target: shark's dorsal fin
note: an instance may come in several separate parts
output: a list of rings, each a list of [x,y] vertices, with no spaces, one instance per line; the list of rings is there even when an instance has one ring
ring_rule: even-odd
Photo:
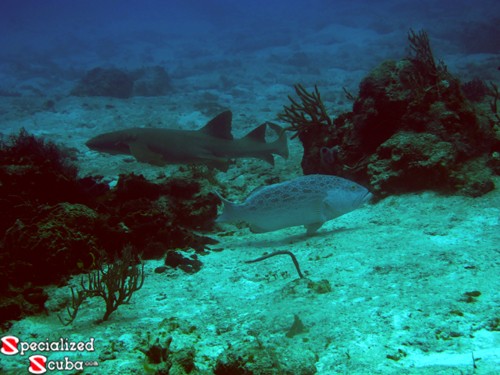
[[[233,140],[233,137],[231,133],[232,112],[228,110],[221,113],[208,122],[204,127],[198,131],[201,132],[212,137],[224,139],[229,140]]]
[[[266,143],[265,137],[266,129],[266,123],[264,123],[259,126],[250,132],[241,139],[243,139],[255,141],[263,143]]]

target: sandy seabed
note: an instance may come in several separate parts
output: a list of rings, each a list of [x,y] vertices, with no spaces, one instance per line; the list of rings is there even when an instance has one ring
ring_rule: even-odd
[[[48,315],[30,317],[14,323],[8,333],[26,341],[68,338],[73,341],[87,341],[94,337],[95,352],[79,354],[62,352],[49,354],[52,360],[67,357],[99,362],[98,373],[135,374],[144,372],[145,355],[137,348],[147,349],[147,339],[172,337],[171,352],[194,348],[196,372],[209,375],[220,354],[230,347],[236,352],[253,351],[299,368],[304,363],[313,363],[319,374],[402,374],[495,374],[500,367],[499,301],[500,193],[499,188],[481,197],[445,196],[427,192],[388,197],[325,224],[316,235],[307,237],[303,228],[296,227],[265,234],[253,234],[247,229],[225,224],[215,236],[220,242],[208,254],[200,257],[205,266],[195,275],[173,269],[161,274],[153,272],[163,261],[145,261],[146,278],[143,288],[134,294],[129,304],[121,306],[105,323],[95,323],[103,314],[102,300],[90,299],[81,308],[78,318],[69,326],[62,326],[57,317],[69,292],[68,287],[49,288]],[[157,127],[179,122],[184,128],[199,128],[209,118],[198,112],[174,112],[175,98],[163,105],[165,98],[136,98],[128,100],[67,97],[56,103],[55,111],[44,110],[8,117],[26,98],[10,98],[3,101],[4,130],[15,132],[21,126],[34,133],[75,148],[82,174],[102,174],[110,183],[122,172],[141,173],[152,179],[162,174],[175,173],[177,167],[162,169],[135,162],[130,157],[102,155],[85,149],[84,142],[95,133],[117,128],[121,123],[150,122]],[[301,147],[297,141],[291,141],[291,157],[287,161],[277,158],[274,169],[260,161],[241,161],[226,174],[218,173],[217,178],[231,199],[240,200],[270,174],[285,179],[300,174]],[[240,115],[247,113],[244,106],[233,107],[235,134],[240,137],[266,115],[259,111],[250,119]],[[306,278],[300,280],[289,257],[275,257],[252,265],[243,262],[274,250],[290,250],[297,256]],[[1,367],[14,373],[28,366],[27,356],[0,357]],[[296,316],[303,322],[305,331],[292,337],[286,337]],[[319,293],[310,285],[327,281],[332,290]],[[32,99],[27,108],[44,108],[41,99]],[[89,367],[84,373],[95,373],[96,369]]]

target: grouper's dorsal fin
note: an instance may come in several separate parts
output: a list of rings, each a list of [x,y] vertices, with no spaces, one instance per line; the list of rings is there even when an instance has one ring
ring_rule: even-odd
[[[229,140],[233,140],[233,137],[231,133],[232,125],[231,127],[232,119],[232,112],[228,110],[221,113],[208,122],[204,127],[198,131],[204,133],[209,136]]]
[[[243,139],[250,140],[263,143],[266,143],[265,137],[266,131],[266,123],[264,123],[259,126],[250,132],[241,139]]]

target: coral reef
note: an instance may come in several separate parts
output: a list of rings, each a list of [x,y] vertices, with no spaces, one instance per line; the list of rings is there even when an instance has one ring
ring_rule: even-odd
[[[199,230],[206,231],[212,229],[217,215],[217,207],[218,199],[214,194],[203,192],[201,184],[195,181],[188,181],[180,179],[170,179],[161,184],[151,183],[142,176],[132,174],[120,176],[116,188],[111,190],[99,198],[102,212],[106,217],[106,222],[100,229],[99,237],[102,245],[107,251],[118,252],[128,243],[140,250],[144,259],[148,259],[161,257],[169,249],[186,249],[191,248],[199,252],[203,252],[207,245],[215,243],[212,239],[194,232]]]
[[[92,194],[92,189],[99,190],[90,179],[85,180],[85,184],[78,184],[77,179],[77,169],[69,162],[71,155],[70,150],[63,150],[50,142],[46,142],[29,134],[23,128],[18,134],[12,136],[0,145],[0,209],[3,214],[0,219],[0,232],[2,233],[18,219],[30,219],[34,208],[43,204],[52,205],[58,202],[70,202],[87,201]]]
[[[342,176],[368,186],[376,194],[381,196],[425,189],[476,196],[481,195],[493,189],[490,166],[495,153],[499,151],[499,135],[495,133],[495,120],[473,105],[463,94],[459,80],[450,74],[443,62],[435,62],[427,33],[410,31],[408,37],[411,53],[410,57],[397,61],[386,61],[376,68],[360,83],[359,95],[354,102],[352,111],[341,115],[333,121],[329,121],[318,90],[308,94],[302,87],[295,87],[302,104],[292,99],[291,107],[286,107],[280,118],[291,125],[291,130],[296,131],[305,148],[302,166],[304,174],[322,173]]]
[[[465,82],[461,85],[462,92],[467,99],[473,102],[481,102],[489,93],[489,89],[486,83],[482,80],[478,78],[471,79],[472,80]]]
[[[4,312],[1,323],[43,310],[43,293],[34,298],[30,290],[53,283],[57,284],[64,283],[71,275],[98,269],[107,260],[112,260],[128,245],[132,245],[136,256],[140,253],[145,258],[160,258],[170,250],[192,249],[201,255],[214,240],[196,232],[212,230],[217,213],[218,198],[193,179],[167,179],[160,183],[151,183],[141,176],[133,175],[122,175],[113,190],[93,177],[78,178],[77,170],[70,162],[70,154],[54,145],[28,134],[23,130],[0,145],[0,206],[4,213],[0,221],[0,311]],[[202,264],[198,259],[193,259],[186,272],[198,271]]]
[[[10,258],[15,258],[17,262],[6,267],[3,273],[8,275],[10,282],[13,286],[20,287],[29,282],[38,285],[60,282],[65,275],[78,273],[91,267],[102,252],[98,244],[98,240],[94,234],[99,222],[98,214],[90,208],[81,204],[70,204],[65,202],[50,206],[40,207],[40,213],[29,220],[24,222],[19,219],[6,231],[3,241],[3,249],[10,252],[15,251]]]

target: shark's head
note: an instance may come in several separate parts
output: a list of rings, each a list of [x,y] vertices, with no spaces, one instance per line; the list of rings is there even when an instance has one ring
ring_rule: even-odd
[[[116,131],[118,132],[112,132],[99,135],[93,138],[86,142],[86,146],[93,150],[101,152],[105,152],[111,154],[124,154],[129,153],[129,144],[136,138],[135,135],[130,132]]]

